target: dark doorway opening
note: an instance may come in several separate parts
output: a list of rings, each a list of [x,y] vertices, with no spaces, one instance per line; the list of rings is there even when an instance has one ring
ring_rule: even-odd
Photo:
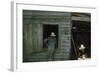
[[[49,37],[50,37],[51,32],[54,32],[56,36],[57,44],[56,48],[58,48],[58,25],[52,25],[44,24],[43,27],[43,40]],[[46,47],[43,42],[43,48],[47,48]]]
[[[84,44],[85,48],[86,46],[85,53],[89,59],[90,57],[91,59],[91,23],[90,22],[80,21],[72,21],[72,25],[71,34],[72,38],[70,38],[74,41],[71,41],[71,59],[73,60],[78,58],[78,53],[80,45],[80,44]],[[75,51],[75,49],[77,54],[76,56]]]

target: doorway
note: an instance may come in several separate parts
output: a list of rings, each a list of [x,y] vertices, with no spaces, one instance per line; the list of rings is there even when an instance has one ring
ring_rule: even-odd
[[[75,54],[75,50],[77,51],[77,55],[79,50],[80,44],[84,44],[85,48],[86,46],[85,53],[89,59],[90,57],[91,59],[91,23],[90,22],[78,21],[72,21],[72,25],[71,34],[72,38],[70,38],[74,40],[72,41],[71,42],[71,59],[73,60],[78,58],[79,57]]]
[[[49,37],[50,37],[51,32],[54,32],[56,36],[57,43],[57,47],[55,48],[58,48],[58,25],[45,24],[43,24],[43,40]],[[46,48],[45,44],[44,46],[44,41],[43,43],[43,48]]]

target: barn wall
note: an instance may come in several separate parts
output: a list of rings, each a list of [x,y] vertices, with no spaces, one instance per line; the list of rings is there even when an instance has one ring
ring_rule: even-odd
[[[43,49],[42,50],[43,44],[43,24],[50,24],[48,25],[52,24],[52,25],[54,24],[59,25],[58,32],[59,35],[57,36],[59,37],[58,40],[58,48],[54,56],[54,59],[57,60],[65,60],[69,59],[70,55],[70,39],[71,33],[70,35],[71,27],[71,14],[66,12],[66,15],[60,15],[60,13],[54,14],[46,13],[48,14],[38,15],[34,14],[34,11],[33,14],[31,12],[31,16],[29,12],[28,14],[30,15],[25,14],[27,15],[24,15],[23,20],[23,39],[24,37],[23,44],[24,58],[27,57],[29,57],[31,53],[42,51]],[[40,13],[42,12],[39,13],[41,14],[44,12]]]

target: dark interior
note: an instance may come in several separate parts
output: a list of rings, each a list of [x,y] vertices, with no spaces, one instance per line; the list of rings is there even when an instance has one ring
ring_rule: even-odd
[[[77,59],[77,55],[75,53],[75,48],[77,52],[77,54],[79,50],[78,50],[80,46],[80,44],[84,44],[84,45],[86,48],[85,52],[88,58],[89,57],[90,59],[91,55],[91,23],[90,22],[78,21],[72,21],[72,25],[71,34],[73,41],[71,41],[71,59]],[[75,46],[74,47],[74,45],[75,45]]]
[[[54,32],[56,36],[57,42],[57,48],[58,46],[58,25],[52,25],[44,24],[43,27],[43,40],[49,37],[50,37],[51,32]],[[47,48],[46,47],[43,43],[43,48]]]

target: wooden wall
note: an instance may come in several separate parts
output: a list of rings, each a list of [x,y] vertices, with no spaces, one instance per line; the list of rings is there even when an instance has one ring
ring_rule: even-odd
[[[58,50],[55,55],[55,59],[58,60],[62,60],[67,59],[65,60],[69,59],[70,55],[70,41],[71,33],[70,35],[71,27],[71,14],[66,12],[66,14],[65,12],[63,16],[62,13],[56,12],[54,15],[51,11],[51,14],[50,12],[46,12],[46,14],[42,13],[44,12],[39,11],[38,12],[40,12],[41,15],[38,14],[36,15],[37,12],[34,12],[34,11],[30,13],[30,12],[29,10],[29,14],[27,10],[26,9],[27,14],[26,12],[25,16],[23,12],[23,55],[24,59],[28,58],[29,57],[31,53],[42,51],[43,49],[42,50],[43,44],[43,24],[49,24],[50,26],[50,24],[54,25],[52,24],[56,25],[55,24],[59,26],[58,30],[59,28],[58,34],[59,32],[58,39]]]

